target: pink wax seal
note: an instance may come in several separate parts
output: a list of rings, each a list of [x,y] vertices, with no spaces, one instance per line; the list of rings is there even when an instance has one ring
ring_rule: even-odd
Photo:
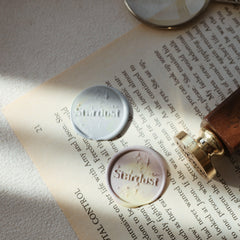
[[[166,181],[166,166],[165,161],[161,155],[153,150],[142,146],[132,146],[134,147],[129,147],[116,154],[111,160],[108,166],[107,173],[107,179],[108,187],[113,196],[118,203],[124,206],[129,207],[138,207],[152,202],[158,199],[161,195],[164,189]]]

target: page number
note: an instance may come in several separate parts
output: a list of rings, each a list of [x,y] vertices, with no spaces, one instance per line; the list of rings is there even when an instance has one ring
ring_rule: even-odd
[[[39,124],[35,126],[34,129],[36,133],[39,133],[43,131],[43,130]]]

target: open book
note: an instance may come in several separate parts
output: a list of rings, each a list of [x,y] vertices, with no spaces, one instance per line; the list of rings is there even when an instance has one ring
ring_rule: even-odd
[[[173,139],[178,132],[184,130],[194,137],[198,134],[199,126],[202,118],[235,90],[240,86],[240,9],[233,5],[215,4],[200,18],[194,24],[180,30],[171,31],[155,29],[141,25],[108,46],[82,61],[60,75],[46,82],[6,107],[4,113],[15,133],[38,169],[40,174],[80,240],[91,239],[117,240],[122,239],[240,239],[240,158],[237,154],[230,157],[222,157],[215,162],[218,173],[214,180],[208,181],[200,176],[182,154]],[[164,157],[168,165],[168,184],[162,196],[154,203],[137,208],[122,207],[115,202],[106,187],[106,167],[112,156],[124,148],[133,145],[142,145],[152,148]],[[105,85],[114,87],[125,95],[133,109],[128,128],[117,139],[110,141],[95,141],[86,139],[76,134],[70,119],[70,110],[73,100],[81,90],[94,85]]]

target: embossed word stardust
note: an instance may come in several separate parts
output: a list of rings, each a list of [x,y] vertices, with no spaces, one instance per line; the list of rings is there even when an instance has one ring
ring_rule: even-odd
[[[118,109],[113,109],[115,108],[109,109],[93,109],[95,108],[89,109],[85,109],[77,108],[76,111],[76,116],[85,117],[101,117],[101,118],[105,117],[109,117],[116,118],[120,117],[120,110]]]
[[[149,178],[151,177],[144,177],[144,174],[137,175],[135,174],[127,173],[123,171],[120,169],[115,169],[114,172],[113,177],[118,179],[127,180],[125,181],[135,182],[140,184],[141,183],[154,186],[157,186],[159,181],[159,178],[157,177]]]

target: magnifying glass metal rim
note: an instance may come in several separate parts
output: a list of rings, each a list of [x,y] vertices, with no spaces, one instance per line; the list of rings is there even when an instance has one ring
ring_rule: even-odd
[[[175,24],[163,25],[155,23],[144,18],[135,12],[131,7],[128,2],[130,0],[124,0],[124,2],[129,11],[139,20],[142,22],[151,26],[160,28],[165,29],[174,29],[188,23],[192,20],[196,18],[199,15],[204,12],[211,1],[212,0],[205,0],[205,2],[201,9],[198,12],[188,19],[186,21]]]

